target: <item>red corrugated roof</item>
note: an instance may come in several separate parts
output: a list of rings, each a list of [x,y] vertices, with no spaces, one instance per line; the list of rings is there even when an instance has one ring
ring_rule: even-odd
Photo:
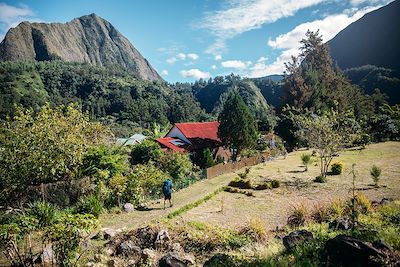
[[[204,122],[182,123],[176,123],[175,126],[189,139],[194,139],[192,138],[201,139],[207,139],[214,140],[220,142],[220,140],[217,135],[218,131],[218,128],[220,124],[220,123],[215,121],[213,122]]]
[[[174,151],[179,152],[183,152],[187,150],[183,147],[180,147],[176,145],[173,144],[172,141],[181,141],[180,139],[176,138],[169,137],[165,137],[163,138],[157,138],[156,141],[157,141],[164,146]]]

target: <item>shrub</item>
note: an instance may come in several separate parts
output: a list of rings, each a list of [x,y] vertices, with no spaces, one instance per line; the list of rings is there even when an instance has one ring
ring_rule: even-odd
[[[280,181],[278,180],[272,180],[271,184],[272,188],[279,188],[280,186]]]
[[[252,189],[252,185],[250,181],[251,180],[238,178],[234,180],[233,180],[228,184],[229,186],[238,188],[243,189]]]
[[[250,171],[250,168],[245,168],[245,171],[243,173],[239,173],[238,176],[242,179],[246,179]]]
[[[309,166],[312,162],[312,156],[309,154],[302,154],[301,157],[302,163],[305,167],[306,168],[305,171],[308,171],[308,164]]]
[[[342,173],[343,169],[343,163],[340,162],[336,162],[331,165],[331,174],[336,175],[340,175]]]
[[[251,240],[259,242],[261,241],[265,241],[267,238],[268,233],[265,227],[265,225],[263,221],[258,217],[254,218],[251,218],[250,221],[249,225],[244,227],[241,231],[242,233],[251,238]]]
[[[188,185],[187,181],[192,177],[193,165],[188,156],[184,154],[180,153],[166,153],[158,160],[157,166],[164,172],[170,174],[174,181],[174,189],[180,189]]]
[[[103,212],[104,208],[103,209],[103,204],[96,196],[92,195],[81,198],[76,205],[76,212],[82,214],[91,214],[97,218],[98,218],[101,213]]]
[[[378,186],[378,183],[380,179],[381,171],[382,171],[381,168],[377,167],[378,166],[373,165],[371,169],[370,174],[371,175],[374,182],[375,186]]]
[[[314,181],[320,183],[326,183],[327,180],[325,176],[320,175],[316,177]]]
[[[318,204],[316,205],[315,205],[311,215],[312,218],[315,222],[320,223],[328,221],[331,219],[331,212],[330,208],[325,206],[326,205]]]
[[[332,219],[335,219],[344,215],[345,211],[345,203],[339,199],[332,201],[329,207],[329,211],[331,215]]]
[[[209,148],[207,148],[203,150],[203,157],[202,161],[203,165],[202,167],[207,168],[211,167],[215,164],[213,158],[211,151]]]
[[[132,147],[131,154],[131,162],[133,165],[142,164],[146,164],[150,161],[155,161],[159,160],[163,153],[159,144],[151,140],[146,140],[141,143]]]
[[[271,183],[269,182],[264,182],[260,184],[257,184],[256,187],[255,185],[253,189],[258,190],[262,190],[271,189],[272,187]]]
[[[309,213],[308,209],[304,204],[300,204],[300,205],[295,206],[292,208],[292,212],[291,214],[288,218],[287,222],[290,227],[296,227],[303,226],[306,221],[308,217],[308,213]]]
[[[372,204],[371,202],[366,195],[362,193],[358,193],[355,197],[356,208],[359,213],[366,214],[371,213],[373,210]]]
[[[56,220],[58,216],[58,208],[53,205],[49,203],[40,201],[32,204],[29,204],[27,209],[26,210],[26,214],[33,217],[38,220],[38,226],[41,228],[48,226],[54,223]]]

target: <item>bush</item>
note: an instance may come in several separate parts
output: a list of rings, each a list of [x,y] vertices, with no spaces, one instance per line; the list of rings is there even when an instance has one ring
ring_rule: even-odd
[[[271,189],[272,187],[271,183],[269,182],[264,182],[260,184],[257,184],[256,187],[255,185],[253,189],[258,190],[262,190]]]
[[[132,147],[131,154],[131,161],[132,165],[142,164],[146,164],[150,161],[158,161],[163,154],[163,152],[159,144],[151,140],[146,140],[141,143]]]
[[[302,154],[301,157],[302,163],[305,167],[306,168],[305,171],[308,171],[308,164],[309,166],[312,162],[312,156],[309,154]]]
[[[97,218],[98,218],[101,213],[103,212],[104,208],[103,209],[103,204],[96,196],[92,195],[91,195],[80,199],[76,205],[76,213],[83,214],[91,214]]]
[[[375,186],[378,186],[378,183],[380,179],[381,172],[382,172],[381,168],[377,167],[378,166],[373,165],[371,169],[370,174],[371,175],[374,182]]]
[[[336,175],[340,175],[342,173],[343,169],[343,163],[340,162],[336,162],[331,165],[331,174]]]
[[[320,183],[326,183],[327,180],[325,176],[319,175],[321,176],[317,176],[314,181]]]
[[[237,179],[231,181],[228,185],[229,186],[238,188],[243,189],[251,189],[253,188],[251,183],[250,180],[246,179],[237,178]]]
[[[329,221],[331,218],[331,212],[330,208],[325,206],[321,204],[316,204],[318,205],[315,205],[311,215],[312,218],[315,222],[320,223]]]
[[[54,223],[56,220],[58,216],[58,208],[53,205],[49,203],[45,202],[39,202],[41,201],[30,204],[29,204],[27,209],[26,210],[26,214],[35,218],[38,220],[38,226],[41,228],[48,226]]]
[[[272,188],[279,188],[280,186],[280,181],[278,180],[272,180],[271,184]]]
[[[250,168],[249,167],[244,169],[246,170],[242,173],[238,173],[238,176],[242,179],[246,179],[250,171]]]
[[[188,185],[187,181],[192,179],[189,178],[192,176],[193,168],[194,167],[188,156],[184,154],[180,153],[166,153],[158,161],[157,165],[162,171],[170,174],[174,181],[174,189],[180,189]]]
[[[303,226],[306,221],[308,217],[308,208],[303,204],[301,204],[297,206],[293,206],[291,215],[289,216],[287,222],[290,227],[296,227]]]
[[[338,199],[331,203],[329,207],[329,211],[331,215],[332,219],[335,219],[344,215],[346,210],[345,203],[342,201]]]
[[[366,214],[371,213],[373,210],[372,204],[371,202],[366,195],[362,193],[358,193],[355,197],[356,208],[359,213]]]

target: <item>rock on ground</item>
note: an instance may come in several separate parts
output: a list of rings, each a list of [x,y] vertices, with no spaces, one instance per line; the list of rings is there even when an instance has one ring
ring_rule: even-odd
[[[306,241],[312,241],[314,238],[312,233],[308,231],[304,230],[298,230],[293,232],[292,232],[288,235],[284,237],[283,238],[283,244],[287,250],[291,250],[297,245]]]

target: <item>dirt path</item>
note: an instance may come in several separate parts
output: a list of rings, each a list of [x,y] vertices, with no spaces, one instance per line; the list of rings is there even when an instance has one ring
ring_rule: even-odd
[[[129,213],[111,214],[113,213],[103,214],[100,218],[100,222],[103,227],[114,228],[112,229],[128,228],[128,229],[140,226],[150,222],[160,220],[167,216],[170,213],[186,205],[194,202],[205,197],[207,195],[213,192],[217,189],[228,184],[233,174],[227,174],[207,180],[203,180],[196,183],[187,188],[185,188],[177,192],[173,193],[173,199],[174,205],[170,208],[167,202],[165,211],[163,208],[163,201],[160,203],[153,203],[148,207],[153,210],[147,211],[136,211]]]

